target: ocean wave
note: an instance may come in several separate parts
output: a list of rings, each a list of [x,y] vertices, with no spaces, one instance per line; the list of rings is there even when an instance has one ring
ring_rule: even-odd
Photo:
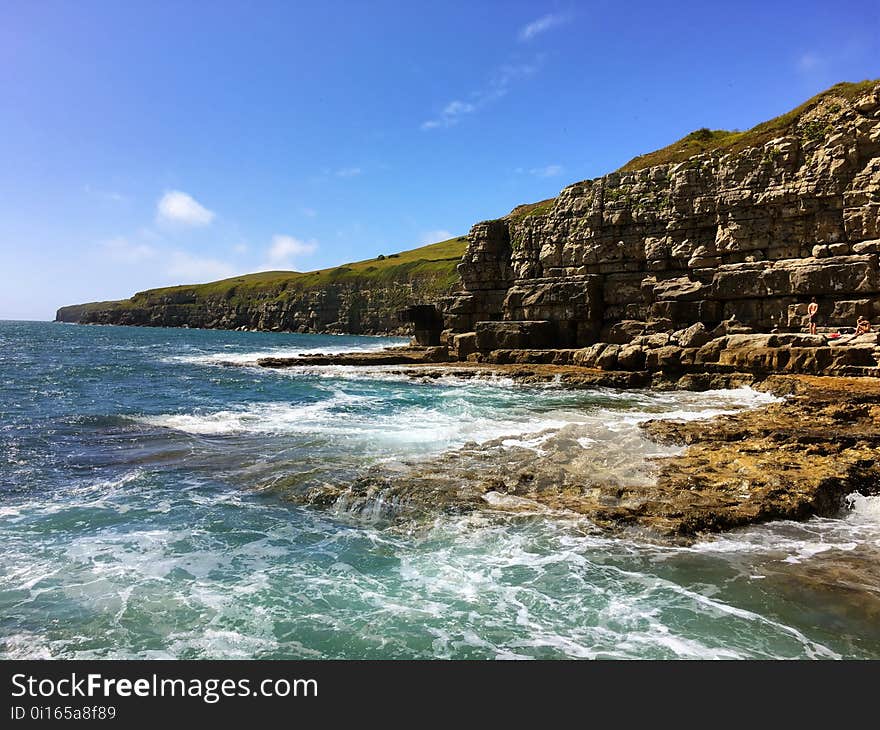
[[[505,388],[524,387],[511,377],[490,372],[469,374],[465,376],[450,374],[446,374],[435,377],[431,375],[419,375],[417,371],[398,365],[380,365],[364,366],[342,365],[312,365],[308,366],[291,366],[280,369],[262,370],[274,376],[287,377],[313,377],[351,381],[377,381],[397,383],[430,384],[459,388],[465,388],[483,385]],[[543,385],[528,385],[532,390],[543,389]]]
[[[160,358],[161,362],[173,364],[204,365],[218,366],[223,365],[255,365],[259,359],[271,357],[282,358],[291,358],[306,355],[330,355],[375,352],[387,349],[406,347],[409,341],[391,342],[384,338],[374,343],[360,342],[355,344],[330,346],[325,345],[297,346],[284,345],[260,350],[220,352],[196,352],[189,354],[168,355]]]
[[[846,497],[840,517],[814,518],[805,522],[782,520],[745,528],[696,543],[688,549],[701,553],[760,554],[789,563],[801,563],[823,553],[836,551],[848,552],[864,545],[880,549],[880,496],[869,496],[853,493]]]
[[[767,403],[773,397],[747,389],[706,394],[629,393],[625,400],[618,392],[584,391],[551,392],[544,397],[534,390],[510,390],[506,384],[469,382],[469,388],[461,388],[458,383],[435,383],[415,394],[406,389],[390,392],[376,389],[362,393],[351,392],[342,380],[324,399],[307,403],[272,402],[248,403],[220,410],[140,416],[134,420],[149,425],[201,436],[248,435],[313,435],[337,440],[340,445],[354,441],[383,455],[397,447],[405,452],[412,447],[438,452],[472,442],[480,444],[501,439],[504,447],[540,450],[547,439],[567,429],[579,429],[571,435],[585,449],[591,449],[600,433],[603,448],[613,447],[614,433],[637,431],[637,424],[652,418],[696,420]]]

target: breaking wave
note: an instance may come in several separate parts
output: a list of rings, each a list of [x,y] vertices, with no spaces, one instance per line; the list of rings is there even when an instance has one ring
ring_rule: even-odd
[[[703,393],[590,391],[519,385],[501,378],[414,380],[382,368],[265,370],[213,367],[220,362],[251,362],[259,356],[387,346],[388,340],[112,327],[64,327],[32,323],[0,323],[7,355],[0,396],[9,405],[1,428],[6,458],[0,458],[0,652],[3,658],[589,658],[880,658],[880,498],[851,495],[849,511],[838,518],[764,524],[684,547],[651,545],[601,534],[587,519],[493,492],[485,509],[468,515],[443,514],[397,530],[287,503],[279,491],[253,489],[290,467],[344,480],[366,462],[401,471],[407,463],[451,464],[488,451],[494,464],[526,464],[537,457],[629,479],[643,460],[667,450],[641,438],[638,424],[648,418],[696,419],[765,404],[773,398],[748,389]]]

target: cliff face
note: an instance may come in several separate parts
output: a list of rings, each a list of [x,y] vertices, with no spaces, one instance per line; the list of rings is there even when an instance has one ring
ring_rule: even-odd
[[[126,300],[68,306],[57,310],[56,321],[79,323],[283,331],[365,334],[407,333],[412,326],[399,320],[398,313],[407,306],[432,302],[458,288],[455,269],[465,245],[464,239],[453,239],[418,249],[332,269],[302,274],[290,272],[265,272],[202,285],[172,287],[141,292]]]
[[[709,329],[730,318],[761,331],[800,332],[811,296],[819,300],[819,325],[853,326],[859,314],[877,320],[880,308],[880,86],[862,84],[835,87],[795,112],[744,133],[695,133],[697,140],[723,134],[736,142],[685,158],[669,147],[673,161],[650,165],[661,153],[635,159],[621,171],[566,187],[555,200],[517,210],[503,219],[474,225],[459,271],[464,290],[444,303],[448,340],[462,359],[475,350],[486,352],[502,348],[581,348],[599,341],[622,344],[655,332],[672,333],[700,322]]]
[[[711,364],[724,348],[707,340],[750,332],[797,333],[802,331],[810,298],[819,300],[819,326],[853,326],[858,316],[880,321],[880,84],[865,82],[835,86],[793,111],[745,132],[699,131],[666,148],[633,160],[618,172],[566,187],[556,199],[518,208],[504,218],[475,225],[468,236],[388,257],[307,274],[269,272],[204,285],[151,290],[126,300],[61,308],[57,319],[76,322],[321,332],[382,333],[409,332],[416,316],[424,329],[423,344],[448,344],[457,359],[480,358],[496,351],[558,348],[589,350],[577,356],[581,365],[634,369],[687,358]],[[866,351],[848,364],[868,367],[876,364]],[[443,315],[434,317],[411,305],[436,304]],[[785,341],[785,346],[816,348],[823,342]],[[693,352],[660,354],[648,352],[670,347]],[[628,349],[624,352],[595,346],[597,342]],[[696,350],[704,345],[712,350],[698,356]]]
[[[165,294],[144,293],[135,296],[123,307],[114,302],[105,307],[74,306],[61,308],[55,318],[59,321],[86,323],[219,329],[247,329],[277,331],[370,334],[404,331],[396,316],[396,311],[417,299],[413,284],[403,283],[367,288],[356,281],[297,292],[284,297],[260,296],[241,298],[201,297],[194,291]]]

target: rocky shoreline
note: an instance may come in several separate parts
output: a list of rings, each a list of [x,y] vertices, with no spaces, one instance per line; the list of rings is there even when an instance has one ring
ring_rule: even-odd
[[[874,423],[880,414],[880,136],[880,84],[876,80],[833,86],[791,112],[731,136],[700,129],[671,147],[635,159],[616,172],[567,186],[556,198],[516,208],[503,218],[475,223],[465,241],[457,239],[428,247],[444,257],[425,261],[423,249],[399,255],[403,290],[385,287],[387,262],[376,260],[301,276],[324,287],[301,289],[279,281],[256,297],[243,278],[205,285],[213,296],[203,301],[190,286],[144,293],[119,306],[87,305],[60,310],[58,319],[326,332],[411,331],[420,346],[357,354],[259,359],[261,367],[373,366],[416,377],[503,375],[521,382],[588,388],[713,390],[747,385],[785,396],[784,402],[702,423],[645,423],[643,433],[658,445],[685,450],[647,465],[634,481],[590,477],[568,466],[578,453],[561,442],[553,460],[481,447],[452,454],[397,475],[370,474],[351,486],[323,486],[295,496],[310,503],[355,505],[388,502],[395,510],[521,508],[525,503],[581,513],[608,530],[641,530],[675,540],[757,522],[836,514],[846,494],[880,492],[876,461],[880,440]],[[413,267],[427,267],[428,279],[413,279]]]
[[[880,381],[864,378],[792,376],[771,376],[753,386],[783,396],[784,400],[767,406],[702,422],[651,421],[643,425],[647,435],[658,442],[686,445],[684,453],[666,460],[650,493],[629,495],[635,504],[627,504],[624,498],[610,508],[608,520],[646,524],[665,535],[688,536],[779,519],[800,520],[815,516],[835,516],[843,510],[846,496],[855,492],[867,496],[880,493],[880,425]]]
[[[502,450],[492,443],[462,448],[392,474],[375,467],[349,485],[323,485],[292,496],[295,501],[358,512],[380,508],[393,519],[443,511],[462,512],[486,509],[509,511],[559,510],[585,515],[601,530],[669,542],[690,542],[706,534],[773,520],[796,520],[841,514],[849,494],[880,495],[880,379],[869,377],[824,376],[740,372],[620,371],[547,363],[437,363],[437,348],[410,348],[376,353],[261,360],[263,367],[319,366],[323,365],[382,366],[385,372],[421,379],[449,377],[508,378],[523,384],[547,384],[568,388],[716,390],[749,386],[780,398],[770,405],[700,421],[650,420],[639,425],[644,438],[660,446],[677,447],[672,454],[649,459],[644,471],[630,481],[578,472],[576,449],[568,460],[563,451],[546,458],[524,449]]]

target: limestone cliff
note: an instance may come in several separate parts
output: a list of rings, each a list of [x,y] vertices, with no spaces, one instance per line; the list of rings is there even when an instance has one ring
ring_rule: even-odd
[[[432,302],[458,288],[458,278],[455,269],[465,245],[464,239],[457,238],[404,252],[321,271],[305,273],[287,272],[264,272],[201,285],[169,287],[141,292],[126,300],[67,306],[58,310],[56,321],[86,323],[155,326],[365,334],[408,333],[412,326],[399,320],[398,312],[407,306]]]
[[[742,365],[756,349],[792,348],[823,349],[804,370],[813,372],[832,366],[876,367],[874,348],[861,341],[859,352],[825,351],[825,341],[787,340],[781,334],[802,332],[809,299],[817,298],[821,327],[853,326],[858,315],[880,322],[880,85],[873,81],[834,86],[791,112],[744,132],[700,130],[664,149],[636,158],[616,172],[569,186],[555,199],[517,208],[505,218],[475,224],[466,240],[458,239],[388,257],[307,274],[268,272],[202,285],[150,290],[126,300],[61,308],[57,317],[61,321],[322,332],[387,333],[410,330],[411,315],[424,344],[449,344],[453,357],[483,359],[508,350],[568,349],[567,362],[607,369],[654,369],[684,362],[707,367],[731,358]],[[774,340],[717,342],[720,337],[754,332],[774,333]],[[440,311],[435,317],[415,306],[435,303]],[[779,355],[765,352],[754,356],[777,362]]]
[[[741,133],[700,131],[671,147],[632,161],[620,171],[566,187],[556,199],[517,209],[505,218],[474,225],[460,268],[463,290],[443,303],[448,341],[459,358],[506,348],[584,348],[598,342],[649,347],[645,339],[657,333],[676,334],[700,322],[707,331],[726,321],[729,332],[739,326],[765,332],[801,332],[810,298],[818,298],[820,326],[852,326],[860,314],[876,321],[880,314],[880,88],[877,82],[836,85],[791,113]]]

